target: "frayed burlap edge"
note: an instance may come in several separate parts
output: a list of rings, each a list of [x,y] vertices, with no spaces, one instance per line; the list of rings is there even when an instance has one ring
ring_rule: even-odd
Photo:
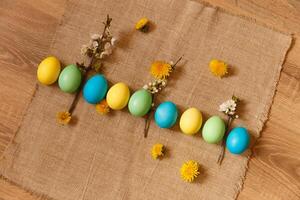
[[[3,158],[4,160],[4,155],[8,147],[13,143],[14,143],[14,140],[17,134],[21,128],[23,123],[23,121],[27,114],[27,112],[35,96],[39,86],[38,83],[35,83],[35,87],[34,87],[32,95],[28,104],[21,119],[21,123],[19,123],[19,127],[18,125],[17,129],[13,135],[11,139],[7,145],[5,149],[0,155],[0,162]],[[0,175],[1,177],[1,173]]]
[[[21,128],[23,124],[23,121],[26,116],[27,112],[31,105],[34,98],[39,87],[39,84],[36,80],[35,85],[35,86],[31,97],[29,103],[28,103],[24,113],[21,119],[21,122],[17,128],[17,129],[14,134],[9,143],[6,147],[4,151],[0,155],[0,161],[2,160],[5,153],[8,147],[13,143],[16,136]],[[57,24],[51,41],[49,46],[49,50],[52,49],[55,40],[57,36],[57,32],[59,27],[63,25],[63,21],[64,21],[65,14],[63,13],[61,17],[61,18]],[[68,6],[69,2],[69,0],[67,0],[65,4],[65,9]],[[0,175],[1,177],[1,173]]]
[[[267,121],[268,121],[274,99],[276,93],[276,89],[278,85],[280,78],[281,72],[287,56],[292,47],[294,43],[294,36],[292,33],[288,33],[277,29],[274,27],[258,21],[254,18],[240,14],[235,14],[221,7],[219,7],[203,0],[189,0],[200,4],[201,4],[207,7],[210,7],[230,15],[233,16],[239,17],[243,19],[264,27],[273,31],[278,32],[286,36],[290,37],[289,44],[288,42],[285,48],[284,47],[284,52],[285,52],[280,60],[279,65],[276,72],[275,79],[272,86],[271,87],[271,91],[267,96],[267,101],[263,110],[263,115],[259,116],[258,123],[260,124],[257,128],[259,134],[258,137],[256,137],[254,142],[250,150],[250,152],[251,152],[247,158],[247,162],[244,167],[245,167],[245,172],[241,175],[241,179],[240,183],[237,183],[235,189],[236,195],[235,193],[234,199],[237,199],[243,188],[246,177],[246,174],[249,168],[249,162],[252,157],[254,157],[254,150],[253,150],[258,140],[261,136],[261,133],[263,130]]]
[[[249,156],[247,158],[247,162],[245,166],[245,172],[241,177],[241,181],[236,187],[236,194],[234,198],[235,199],[237,199],[243,188],[246,177],[246,174],[249,168],[249,162],[252,157],[254,157],[254,150],[253,150],[258,140],[262,135],[261,134],[268,120],[270,115],[271,109],[274,99],[276,93],[276,89],[278,85],[280,78],[281,72],[287,56],[293,45],[293,37],[292,34],[289,42],[286,46],[285,48],[285,52],[282,57],[279,64],[278,69],[276,73],[276,77],[271,88],[272,90],[268,96],[268,100],[264,109],[263,115],[260,116],[259,121],[262,125],[258,128],[259,135],[255,140],[251,148],[251,152]]]
[[[0,175],[0,179],[3,180],[9,184],[10,184],[17,187],[22,189],[27,194],[32,196],[36,200],[54,200],[54,199],[44,194],[41,194],[33,191],[28,188],[26,188],[21,185],[14,182],[2,175]]]
[[[23,115],[21,119],[21,122],[18,127],[14,134],[9,143],[6,147],[4,151],[0,155],[0,163],[5,157],[5,152],[7,151],[8,147],[14,143],[15,138],[17,135],[23,124],[25,118],[27,114],[27,112],[30,107],[37,92],[39,88],[39,83],[37,82],[36,81],[35,86],[32,95]],[[47,195],[36,192],[26,187],[21,184],[18,184],[6,177],[0,173],[0,179],[5,181],[6,182],[23,190],[27,193],[33,197],[37,200],[55,200]],[[57,36],[57,32],[60,26],[62,26],[64,19],[65,14],[63,14],[55,29],[51,42],[49,46],[49,50],[53,47],[54,43],[55,40]],[[66,3],[65,8],[68,7],[69,1],[67,0]]]
[[[290,32],[286,32],[278,29],[272,26],[266,24],[266,23],[259,21],[256,19],[252,17],[243,15],[241,14],[237,14],[233,13],[226,9],[213,4],[204,0],[188,0],[190,1],[201,4],[206,7],[214,8],[215,9],[222,12],[227,14],[233,16],[239,17],[250,22],[268,29],[282,34],[286,36],[290,36],[294,35]]]

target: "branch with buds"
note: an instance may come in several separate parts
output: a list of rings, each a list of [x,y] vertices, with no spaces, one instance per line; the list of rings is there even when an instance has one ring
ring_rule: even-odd
[[[168,63],[160,61],[157,61],[156,64],[159,63],[159,65],[160,65],[167,68],[168,69],[164,72],[160,73],[152,73],[153,77],[154,75],[154,80],[143,86],[144,89],[149,91],[152,95],[152,107],[148,113],[146,118],[145,121],[144,135],[145,139],[147,137],[150,124],[150,122],[153,111],[155,111],[155,102],[154,104],[155,95],[161,91],[167,86],[167,79],[170,75],[175,69],[178,63],[182,60],[183,56],[182,56],[174,63],[172,62]]]
[[[226,140],[229,133],[230,127],[233,121],[239,117],[236,113],[237,107],[240,100],[237,97],[233,95],[231,99],[224,102],[219,106],[219,111],[227,115],[227,119],[225,135],[222,141],[222,148],[217,162],[220,166],[221,165],[225,155]]]
[[[57,118],[59,123],[63,124],[67,124],[71,121],[72,115],[76,107],[81,91],[89,73],[92,70],[98,72],[102,66],[102,60],[111,54],[114,46],[116,42],[116,40],[112,35],[110,31],[110,27],[112,19],[108,14],[105,22],[103,22],[104,28],[102,34],[93,34],[88,44],[82,46],[81,50],[81,54],[89,59],[89,64],[85,65],[84,61],[80,63],[76,63],[77,66],[81,71],[83,79],[79,88],[76,93],[72,102],[67,112],[61,112],[57,113]]]

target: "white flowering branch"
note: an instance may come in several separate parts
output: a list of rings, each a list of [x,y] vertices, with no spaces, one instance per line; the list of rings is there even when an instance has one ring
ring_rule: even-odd
[[[112,35],[110,31],[110,26],[112,19],[108,14],[105,22],[103,22],[104,26],[104,28],[102,34],[92,34],[91,39],[87,45],[83,45],[81,49],[81,54],[90,58],[89,64],[85,67],[84,62],[80,63],[76,63],[77,66],[81,71],[83,75],[83,80],[81,83],[80,87],[76,93],[74,97],[73,101],[69,108],[68,112],[72,115],[72,113],[76,107],[82,88],[87,78],[88,73],[92,70],[99,71],[99,69],[102,65],[102,63],[96,63],[100,60],[104,58],[112,53],[113,46],[115,45],[116,41],[116,40]]]
[[[237,97],[233,95],[231,99],[224,102],[219,106],[219,111],[224,113],[228,117],[226,125],[226,128],[225,135],[222,141],[222,148],[217,161],[218,164],[221,165],[225,155],[226,140],[230,129],[230,127],[233,121],[239,117],[236,113],[238,102],[240,101]]]

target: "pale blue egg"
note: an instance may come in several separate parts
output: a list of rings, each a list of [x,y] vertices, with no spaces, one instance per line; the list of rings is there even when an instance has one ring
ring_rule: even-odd
[[[83,91],[83,96],[86,101],[91,104],[96,104],[102,100],[103,100],[107,92],[108,88],[108,84],[106,79],[103,75],[99,74],[96,74],[89,79],[84,86]]]
[[[176,122],[178,115],[178,111],[176,106],[173,102],[167,101],[162,103],[157,107],[157,108],[154,116],[156,124],[161,128],[171,128]]]
[[[247,129],[246,129],[242,127],[235,127],[237,128],[232,129],[229,134],[226,141],[226,146],[229,151],[234,154],[241,154],[248,148],[250,141],[250,137],[248,132]]]

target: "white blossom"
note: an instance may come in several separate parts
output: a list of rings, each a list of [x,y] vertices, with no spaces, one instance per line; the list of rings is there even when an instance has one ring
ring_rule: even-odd
[[[99,34],[92,34],[91,37],[92,40],[97,40],[101,38],[102,36]]]
[[[105,51],[108,55],[112,54],[112,46],[108,41],[106,44],[105,42],[104,49],[104,53]]]
[[[235,111],[236,109],[236,102],[234,100],[230,99],[230,100],[223,102],[219,107],[219,111],[224,112]]]
[[[233,117],[238,118],[238,115],[236,115],[236,109],[238,100],[237,98],[233,96],[232,99],[226,101],[222,103],[219,107],[219,111],[224,113],[229,116]]]
[[[81,52],[82,55],[86,55],[86,54],[88,50],[88,46],[86,45],[82,45]]]
[[[104,51],[100,53],[100,59],[102,59],[109,55],[108,52]]]
[[[113,37],[111,39],[111,45],[114,46],[115,46],[117,42],[117,38]]]
[[[99,45],[98,41],[93,41],[92,44],[93,48],[97,48]]]

